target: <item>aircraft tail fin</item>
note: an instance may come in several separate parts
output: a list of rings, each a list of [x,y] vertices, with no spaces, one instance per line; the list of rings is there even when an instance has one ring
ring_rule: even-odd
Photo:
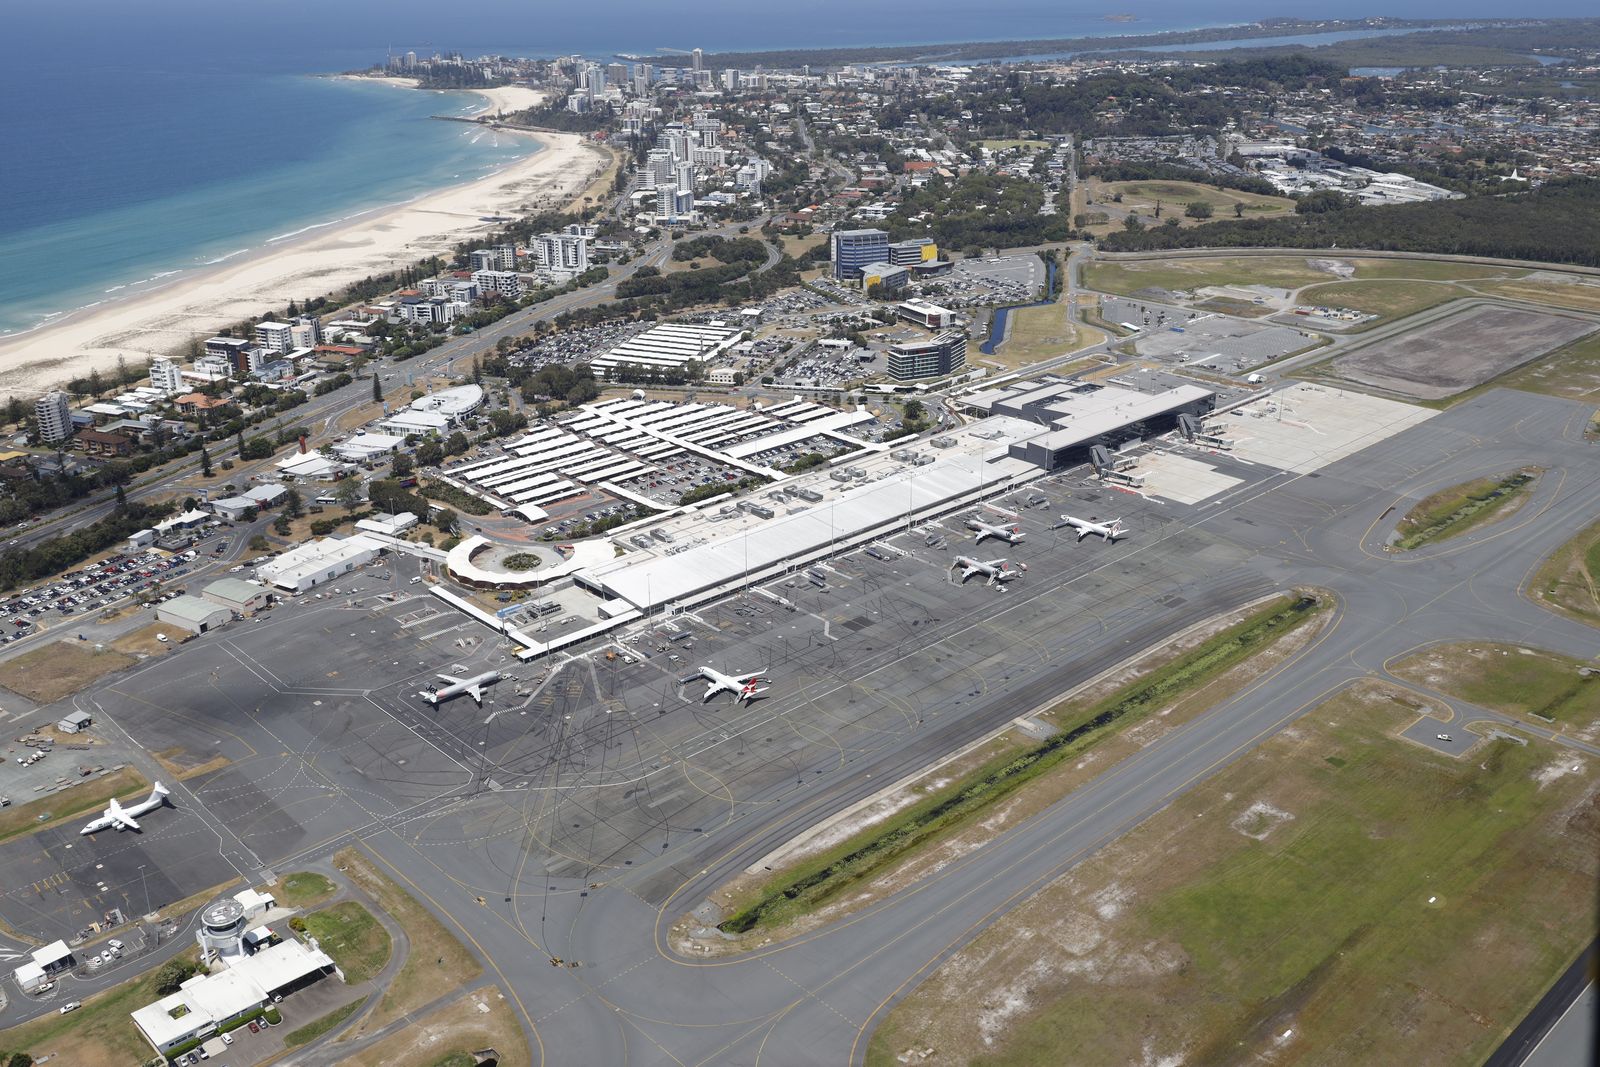
[[[160,798],[164,798],[170,795],[170,790],[166,787],[159,780],[154,783],[152,791],[152,799]]]

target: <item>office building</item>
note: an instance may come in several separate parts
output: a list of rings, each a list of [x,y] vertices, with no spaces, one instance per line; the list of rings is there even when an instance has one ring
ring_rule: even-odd
[[[914,323],[929,329],[943,329],[953,325],[956,317],[955,312],[921,299],[910,299],[896,306],[896,314],[900,320]]]
[[[909,282],[910,276],[909,267],[888,263],[871,263],[861,269],[861,286],[864,293],[872,296],[875,292],[878,296],[903,290]]]
[[[927,341],[896,344],[890,347],[887,370],[891,378],[902,381],[944,376],[964,370],[966,363],[967,338],[963,331],[947,330]]]
[[[870,264],[889,262],[889,236],[885,231],[874,229],[858,229],[832,232],[830,244],[830,253],[834,266],[834,275],[838,280],[859,280],[862,268]]]
[[[73,432],[73,424],[70,414],[68,398],[64,392],[53,391],[38,399],[35,405],[35,414],[40,440],[47,444],[55,444],[66,440]]]
[[[932,261],[938,259],[938,250],[935,241],[929,237],[897,242],[889,245],[889,262],[895,264],[909,266]]]

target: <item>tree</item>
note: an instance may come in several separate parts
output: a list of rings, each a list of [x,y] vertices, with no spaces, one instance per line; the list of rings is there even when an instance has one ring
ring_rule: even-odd
[[[260,552],[266,552],[269,548],[269,543],[264,535],[258,533],[250,538],[248,544],[248,548],[253,551]]]
[[[199,968],[197,963],[181,958],[168,960],[156,973],[156,991],[163,996],[177,992],[181,983],[198,972]]]
[[[298,490],[292,487],[286,490],[281,511],[291,517],[299,517],[303,512],[304,506],[302,497]]]
[[[1143,229],[1143,225],[1138,215],[1134,214],[1129,214],[1124,220],[1123,226],[1125,231],[1135,232]]]
[[[455,512],[449,509],[440,508],[435,511],[431,520],[434,526],[441,531],[447,533],[454,529],[457,521],[457,516]]]
[[[352,512],[362,503],[362,492],[357,478],[347,477],[339,482],[335,495],[337,502],[348,512]]]
[[[392,462],[392,476],[397,477],[403,477],[411,473],[414,469],[414,462],[411,456],[405,453],[397,453]]]
[[[1195,201],[1186,205],[1185,214],[1188,218],[1201,219],[1210,219],[1213,215],[1213,206],[1207,201]]]
[[[244,460],[258,460],[270,457],[274,449],[272,442],[266,437],[257,436],[249,439],[242,444],[239,457]]]
[[[201,471],[203,476],[208,478],[213,475],[213,470],[212,461],[207,448],[203,444],[200,451],[201,461]]]
[[[1245,207],[1243,201],[1236,201],[1233,206],[1234,208],[1234,213],[1236,218],[1243,218]]]
[[[465,433],[458,431],[449,435],[444,444],[444,451],[451,455],[458,455],[466,452],[469,446]]]
[[[119,511],[126,511],[128,504],[127,496],[123,484],[116,484],[115,493],[116,509]]]

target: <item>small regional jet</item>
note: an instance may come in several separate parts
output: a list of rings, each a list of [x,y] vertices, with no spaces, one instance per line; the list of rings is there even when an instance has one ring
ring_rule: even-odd
[[[966,556],[960,556],[953,562],[952,569],[961,568],[961,580],[963,584],[974,575],[981,574],[985,576],[989,585],[996,585],[1010,581],[1020,577],[1020,570],[1011,569],[1005,559],[982,561]]]
[[[463,693],[471,696],[478,706],[482,706],[485,687],[499,680],[500,676],[498,672],[492,670],[471,678],[459,679],[447,674],[439,674],[438,677],[449,684],[443,687],[432,687],[420,694],[429,703],[436,705]]]
[[[726,691],[735,694],[736,703],[747,703],[768,690],[769,686],[757,687],[756,682],[771,680],[764,675],[764,670],[736,675],[726,675],[708,665],[700,668],[699,677],[709,683],[703,698],[703,703],[708,701],[717,693]]]
[[[1073,516],[1063,514],[1060,525],[1069,526],[1077,531],[1079,542],[1091,534],[1099,536],[1109,543],[1128,535],[1129,531],[1121,525],[1122,521],[1119,517],[1109,523],[1101,523],[1096,521],[1080,519]]]
[[[987,538],[993,537],[1014,545],[1024,541],[1026,534],[1020,530],[1020,524],[1014,523],[1003,525],[990,524],[975,516],[966,520],[966,528],[976,532],[974,543],[981,543]]]
[[[125,809],[115,798],[111,798],[102,815],[85,825],[80,831],[80,835],[90,835],[98,831],[108,829],[141,831],[137,818],[161,807],[166,803],[170,791],[157,780],[148,799]]]

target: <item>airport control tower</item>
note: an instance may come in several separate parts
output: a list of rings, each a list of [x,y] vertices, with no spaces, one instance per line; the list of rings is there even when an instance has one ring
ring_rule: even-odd
[[[245,955],[245,936],[248,920],[244,906],[232,897],[223,897],[206,906],[201,913],[196,938],[201,950],[201,963],[209,967],[217,958],[236,958]]]

